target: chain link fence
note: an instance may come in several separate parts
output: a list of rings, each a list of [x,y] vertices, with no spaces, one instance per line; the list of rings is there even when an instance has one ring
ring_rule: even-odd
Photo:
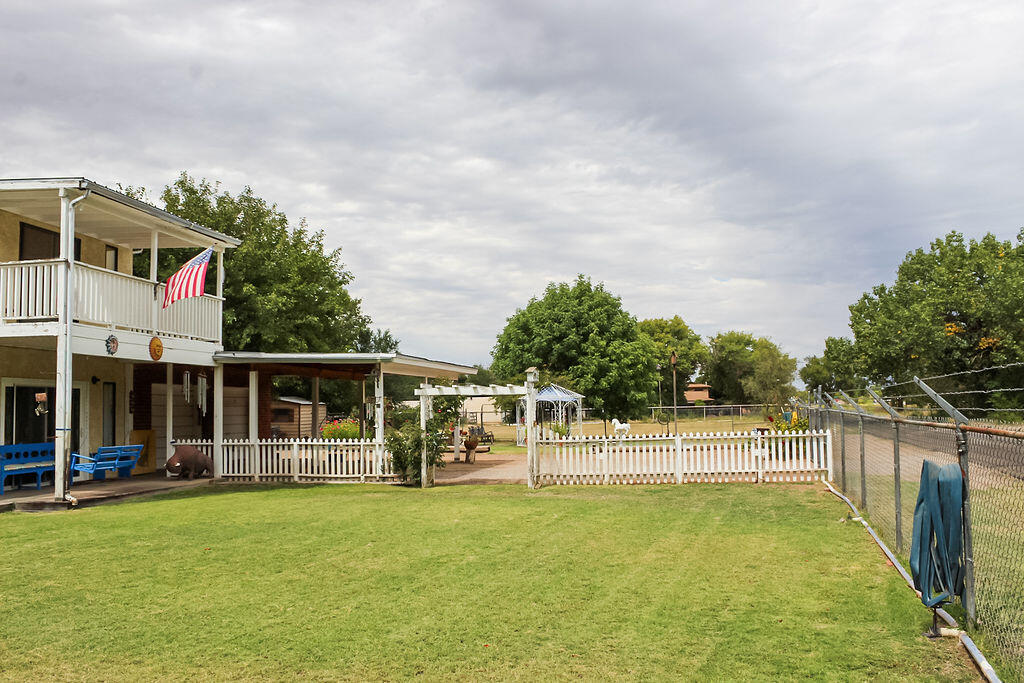
[[[1001,667],[1015,679],[1024,679],[1024,432],[1021,437],[966,431],[970,528],[973,546],[975,621],[982,645],[996,656]],[[887,544],[905,559],[909,552],[923,460],[927,459],[942,465],[959,462],[955,429],[940,426],[892,420],[888,418],[833,409],[825,410],[812,409],[810,417],[812,425],[832,431],[836,485],[855,502]]]

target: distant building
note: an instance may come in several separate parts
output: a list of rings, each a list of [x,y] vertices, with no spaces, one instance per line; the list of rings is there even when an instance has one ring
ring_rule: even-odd
[[[284,396],[271,402],[271,428],[275,436],[287,438],[319,438],[319,425],[315,430],[312,423],[313,417],[313,404],[311,400],[298,397]],[[320,402],[320,409],[318,413],[318,419],[322,423],[327,415],[325,403]]]
[[[710,395],[711,386],[707,384],[697,383],[689,383],[684,393],[685,399],[687,404],[692,404],[698,401],[708,404],[714,403],[714,399]]]

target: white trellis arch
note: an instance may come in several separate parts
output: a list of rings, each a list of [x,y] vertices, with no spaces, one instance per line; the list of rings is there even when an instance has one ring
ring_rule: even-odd
[[[538,373],[535,367],[527,370],[525,385],[465,385],[443,386],[424,383],[413,393],[420,398],[420,429],[425,433],[427,417],[432,411],[433,396],[522,396],[526,399],[527,447],[527,481],[530,488],[534,488],[536,472],[536,448],[535,439],[536,407]],[[424,443],[424,450],[421,461],[421,487],[426,488],[434,485],[434,466],[428,467]],[[456,457],[461,446],[459,430],[455,429],[454,446]]]

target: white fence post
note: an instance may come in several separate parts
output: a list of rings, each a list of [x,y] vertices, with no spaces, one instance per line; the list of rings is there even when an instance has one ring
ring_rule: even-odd
[[[675,480],[676,484],[682,484],[682,439],[680,435],[676,434],[674,438],[674,458]]]
[[[299,481],[299,444],[297,439],[291,443],[291,463],[292,477],[295,482]]]
[[[756,458],[756,466],[757,470],[756,477],[756,482],[760,483],[764,481],[765,470],[764,463],[765,459],[764,444],[761,433],[752,429],[751,434],[754,438]]]

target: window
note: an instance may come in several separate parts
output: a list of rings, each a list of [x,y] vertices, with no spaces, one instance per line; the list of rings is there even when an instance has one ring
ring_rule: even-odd
[[[5,440],[7,444],[53,442],[55,433],[54,414],[55,391],[53,387],[46,387],[22,385],[6,386],[4,404]],[[80,444],[80,389],[74,388],[72,394],[71,424],[72,428],[71,448],[73,452],[78,452]],[[45,392],[47,396],[44,412],[37,412],[36,394]]]
[[[19,260],[54,259],[60,256],[60,234],[56,232],[25,223],[20,223]],[[81,238],[75,238],[74,258],[77,262],[81,260]]]
[[[118,271],[118,251],[117,247],[107,245],[105,248],[105,262],[104,267],[109,270]]]
[[[274,408],[272,411],[272,422],[294,422],[294,413],[292,409],[288,408]]]

